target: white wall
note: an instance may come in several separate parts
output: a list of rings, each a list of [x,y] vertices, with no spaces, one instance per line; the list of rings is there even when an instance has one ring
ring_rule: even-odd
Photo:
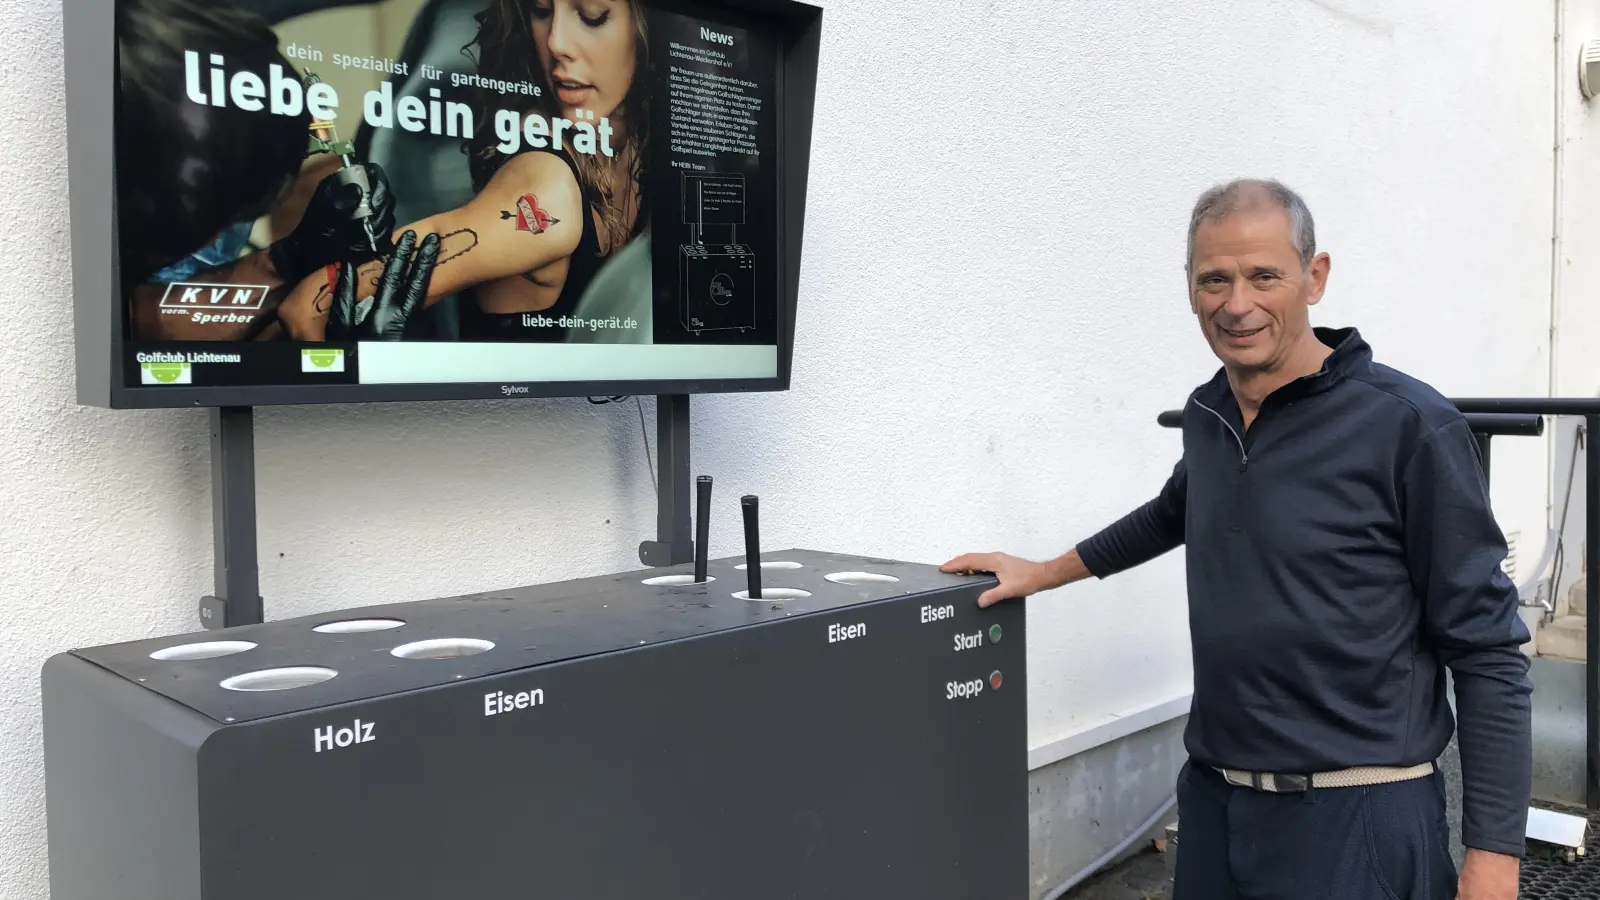
[[[1022,0],[1008,4],[842,1],[828,5],[794,392],[782,396],[710,398],[696,403],[695,471],[718,478],[713,554],[738,553],[737,495],[759,493],[770,547],[802,545],[931,561],[976,548],[1049,556],[1148,497],[1170,470],[1179,443],[1153,421],[1215,366],[1185,310],[1181,271],[1185,212],[1198,190],[1232,175],[1280,175],[1307,194],[1336,265],[1319,323],[1360,325],[1383,358],[1457,394],[1544,394],[1548,381],[1553,19],[1540,6],[1487,0],[1219,0],[1098,4]],[[46,655],[68,648],[193,629],[195,599],[210,587],[209,489],[204,412],[103,413],[73,407],[59,3],[13,0],[0,8],[0,42],[14,85],[0,100],[7,152],[0,154],[0,211],[9,263],[0,286],[0,352],[13,361],[0,384],[0,509],[8,526],[0,546],[0,684],[0,900],[47,897],[36,673]],[[271,617],[631,568],[655,518],[637,411],[576,402],[263,410],[257,418],[263,594]],[[1114,581],[1039,599],[1030,607],[1030,705],[1035,745],[1107,716],[1184,693],[1189,682],[1181,568],[1176,555]],[[1498,448],[1495,498],[1507,527],[1535,531],[1544,520],[1546,473],[1538,440]]]
[[[1583,40],[1600,40],[1600,0],[1560,0],[1564,10],[1559,77],[1560,190],[1562,206],[1559,258],[1556,284],[1560,300],[1557,310],[1557,390],[1563,395],[1600,396],[1600,362],[1593,349],[1600,340],[1600,99],[1584,100],[1578,86],[1578,56]]]
[[[1562,17],[1561,54],[1556,73],[1560,119],[1557,133],[1560,152],[1559,190],[1561,211],[1555,284],[1555,390],[1560,396],[1600,397],[1600,355],[1594,351],[1600,344],[1600,99],[1584,100],[1578,86],[1578,56],[1583,41],[1600,39],[1600,0],[1560,0]],[[1558,420],[1553,445],[1552,492],[1556,500],[1551,512],[1551,528],[1561,528],[1562,502],[1571,493],[1565,524],[1561,599],[1567,596],[1566,587],[1578,581],[1584,541],[1584,462],[1581,448],[1574,457],[1573,437],[1577,420]]]

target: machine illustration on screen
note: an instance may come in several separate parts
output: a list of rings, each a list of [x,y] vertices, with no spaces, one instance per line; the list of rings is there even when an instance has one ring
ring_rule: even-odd
[[[743,175],[686,175],[683,179],[683,212],[685,224],[690,225],[692,242],[681,246],[682,300],[682,319],[685,329],[695,333],[722,330],[749,330],[755,328],[756,261],[753,249],[738,241],[738,227],[744,223],[745,189]],[[704,240],[707,224],[726,230],[727,240],[720,242]]]
[[[74,125],[74,210],[95,210],[73,239],[85,285],[106,284],[105,260],[113,257],[111,316],[97,296],[78,301],[80,376],[94,380],[81,393],[113,407],[497,396],[510,384],[528,395],[593,394],[596,388],[783,389],[787,381],[799,223],[784,211],[801,207],[815,65],[813,36],[792,26],[812,13],[800,3],[726,4],[709,0],[606,0],[595,5],[535,0],[114,0],[114,23],[95,11],[72,12],[68,39],[90,42],[97,28],[116,49],[108,67],[69,71],[69,90],[110,108],[112,146]],[[97,192],[87,181],[85,159],[107,160],[116,188]]]

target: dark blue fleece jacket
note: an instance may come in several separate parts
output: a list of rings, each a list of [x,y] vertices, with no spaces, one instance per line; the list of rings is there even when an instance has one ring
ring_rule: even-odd
[[[1270,394],[1247,431],[1223,371],[1192,393],[1183,411],[1183,457],[1159,495],[1076,548],[1091,574],[1103,579],[1184,545],[1195,689],[1185,744],[1195,763],[1255,771],[1304,774],[1365,765],[1408,766],[1438,759],[1457,726],[1447,702],[1446,667],[1453,673],[1464,789],[1462,837],[1465,846],[1522,856],[1531,786],[1530,663],[1518,647],[1531,637],[1518,615],[1517,591],[1501,568],[1508,546],[1494,519],[1474,437],[1460,411],[1427,385],[1375,361],[1356,329],[1315,331],[1334,351],[1321,370]]]

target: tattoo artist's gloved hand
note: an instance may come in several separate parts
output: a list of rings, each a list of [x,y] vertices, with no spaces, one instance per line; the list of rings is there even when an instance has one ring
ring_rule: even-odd
[[[348,264],[341,265],[336,279],[325,341],[400,341],[411,318],[424,304],[439,252],[441,238],[435,233],[429,233],[419,244],[414,231],[407,230],[401,237],[379,276],[376,296],[356,299],[357,282],[362,281],[358,267]]]
[[[272,245],[269,252],[273,267],[284,282],[294,284],[317,269],[339,262],[361,263],[375,257],[364,223],[352,217],[362,198],[359,185],[341,182],[336,171],[323,179],[314,191],[300,223],[292,233]],[[364,167],[371,189],[370,205],[374,213],[367,223],[378,240],[378,254],[390,250],[389,239],[395,226],[394,197],[382,166],[367,162]]]

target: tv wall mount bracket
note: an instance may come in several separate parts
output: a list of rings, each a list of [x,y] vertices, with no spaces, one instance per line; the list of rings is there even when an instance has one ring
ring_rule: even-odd
[[[212,407],[209,412],[213,512],[214,588],[198,602],[201,626],[212,630],[264,622],[264,602],[260,593],[252,407]],[[691,531],[690,396],[686,394],[657,395],[657,538],[641,542],[638,552],[641,563],[654,569],[694,562],[694,537]]]

